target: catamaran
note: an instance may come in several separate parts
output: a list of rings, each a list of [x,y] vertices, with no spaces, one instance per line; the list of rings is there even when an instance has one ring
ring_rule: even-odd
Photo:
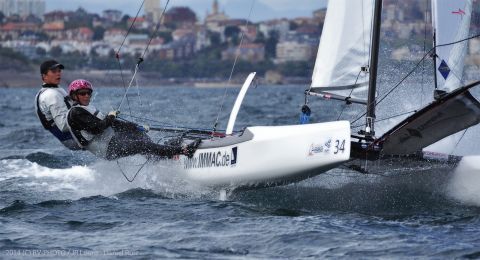
[[[412,114],[377,138],[375,130],[377,105],[384,99],[378,97],[376,88],[379,56],[382,0],[334,0],[329,3],[310,88],[305,91],[305,95],[343,101],[347,104],[362,104],[366,107],[364,128],[358,132],[352,131],[348,120],[320,123],[279,126],[254,126],[235,132],[234,128],[237,115],[247,91],[255,77],[255,73],[250,74],[243,85],[232,109],[226,131],[222,132],[172,128],[158,128],[162,131],[181,131],[183,140],[191,138],[202,138],[203,142],[191,158],[180,156],[175,159],[189,180],[206,185],[228,189],[244,187],[264,187],[291,183],[318,175],[341,165],[346,165],[350,168],[362,172],[361,163],[367,160],[381,160],[387,158],[408,158],[422,152],[422,149],[448,136],[480,123],[480,103],[468,92],[480,82],[462,86],[463,61],[465,56],[472,10],[472,0],[432,0],[434,47],[422,60],[431,55],[434,60],[435,89],[433,102]],[[310,111],[307,102],[302,108],[302,118],[308,118]]]

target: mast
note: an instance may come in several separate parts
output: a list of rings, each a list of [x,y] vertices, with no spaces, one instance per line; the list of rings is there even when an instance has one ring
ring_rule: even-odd
[[[382,0],[375,0],[373,24],[372,45],[370,61],[371,62],[370,67],[369,81],[368,98],[367,104],[366,123],[365,136],[372,137],[375,135],[374,126],[375,117],[376,95],[376,88],[377,76],[378,62],[380,43],[381,14],[382,10]]]
[[[436,51],[436,30],[434,26],[433,31],[433,55],[432,53],[433,63],[434,70],[433,72],[434,76],[434,80],[435,90],[439,89],[438,88],[437,77],[437,67],[436,60],[437,56]]]

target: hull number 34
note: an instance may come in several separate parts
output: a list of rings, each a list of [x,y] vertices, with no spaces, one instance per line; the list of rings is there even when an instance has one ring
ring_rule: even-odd
[[[309,149],[308,156],[313,156],[322,154],[324,155],[332,153],[336,155],[337,154],[343,154],[345,151],[345,143],[346,143],[345,139],[335,139],[337,140],[328,139],[326,142],[319,144],[312,143]]]

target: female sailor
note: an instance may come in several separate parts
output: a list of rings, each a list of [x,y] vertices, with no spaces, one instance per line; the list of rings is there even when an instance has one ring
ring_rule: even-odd
[[[151,155],[170,158],[176,155],[183,154],[192,157],[201,141],[197,140],[188,145],[180,146],[170,146],[162,145],[152,142],[145,133],[149,130],[148,126],[140,126],[133,123],[123,121],[116,119],[118,111],[112,111],[106,116],[99,111],[92,105],[90,105],[90,101],[93,90],[92,84],[85,80],[79,79],[73,81],[68,88],[69,96],[74,100],[74,104],[68,113],[67,120],[71,133],[78,144],[83,148],[91,152],[97,156],[109,160],[113,160],[122,157],[138,154]]]

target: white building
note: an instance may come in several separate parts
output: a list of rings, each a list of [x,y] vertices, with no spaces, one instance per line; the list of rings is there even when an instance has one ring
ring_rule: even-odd
[[[270,33],[274,31],[278,32],[280,39],[284,39],[287,35],[290,30],[290,22],[286,19],[281,19],[277,20],[273,20],[259,23],[259,31],[262,32],[265,37],[268,38]]]
[[[43,19],[43,16],[45,13],[46,4],[45,6],[45,0],[0,0],[0,11],[4,13],[4,15],[9,16],[17,14],[23,17],[27,16],[32,14],[41,19]]]
[[[318,39],[312,39],[305,36],[293,34],[289,34],[286,40],[281,42],[277,44],[276,51],[277,56],[276,63],[283,63],[293,61],[306,61],[314,59],[316,56],[318,48]]]

